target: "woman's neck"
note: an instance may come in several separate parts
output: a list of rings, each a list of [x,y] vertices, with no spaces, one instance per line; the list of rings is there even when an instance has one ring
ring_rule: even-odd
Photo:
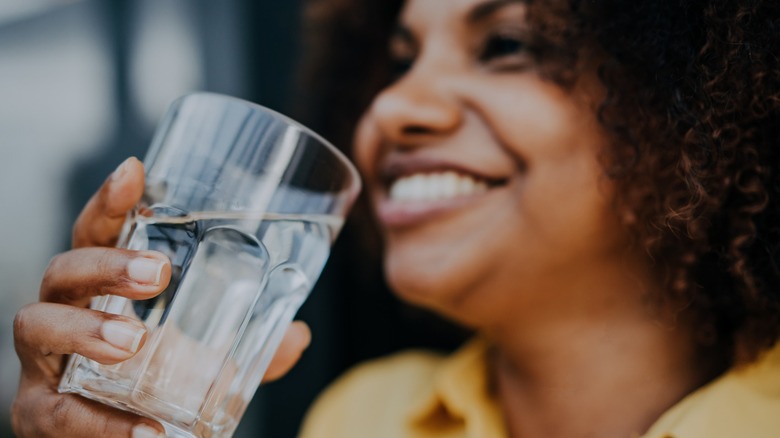
[[[623,298],[636,291],[615,295],[616,291],[598,291],[590,288],[584,292],[596,299],[596,305],[572,304],[587,307],[576,311],[561,311],[558,318],[525,320],[519,317],[488,334],[496,346],[492,367],[497,392],[502,405],[510,434],[514,438],[537,438],[631,437],[645,432],[660,415],[683,397],[721,373],[725,362],[715,348],[705,349],[696,342],[693,325],[687,317],[679,316],[675,324],[662,323],[647,310],[648,304],[642,296],[634,301]],[[609,296],[622,298],[603,300]]]

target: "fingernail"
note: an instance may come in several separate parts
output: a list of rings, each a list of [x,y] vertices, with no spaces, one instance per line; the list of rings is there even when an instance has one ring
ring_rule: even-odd
[[[105,321],[102,326],[101,332],[103,339],[115,347],[121,349],[134,353],[138,350],[140,344],[146,331],[143,329],[130,324],[117,321]]]
[[[127,268],[128,275],[131,279],[140,284],[151,285],[159,285],[161,278],[162,270],[164,266],[164,262],[157,260],[141,257],[143,258],[136,258],[130,261]]]
[[[120,179],[126,174],[129,167],[129,163],[132,158],[128,158],[122,162],[111,175],[111,181],[121,180]]]
[[[156,429],[152,427],[145,424],[139,424],[132,429],[132,438],[165,438],[165,434],[160,432]]]

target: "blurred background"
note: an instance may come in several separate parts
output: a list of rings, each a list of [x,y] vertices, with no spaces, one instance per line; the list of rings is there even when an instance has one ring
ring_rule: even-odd
[[[170,101],[195,89],[220,92],[248,99],[290,115],[318,128],[317,115],[321,109],[306,105],[317,97],[300,93],[298,86],[303,0],[1,0],[0,5],[0,243],[0,427],[0,437],[10,436],[9,410],[16,388],[20,366],[13,350],[12,321],[17,308],[37,300],[39,280],[51,256],[69,247],[71,225],[83,204],[113,169],[131,154],[142,158],[154,127]],[[332,379],[353,363],[411,346],[433,345],[450,349],[460,338],[435,328],[421,312],[402,306],[384,287],[376,266],[355,255],[352,243],[357,239],[347,226],[319,283],[298,316],[311,325],[315,341],[291,374],[260,389],[235,436],[294,437],[303,414],[314,397]]]

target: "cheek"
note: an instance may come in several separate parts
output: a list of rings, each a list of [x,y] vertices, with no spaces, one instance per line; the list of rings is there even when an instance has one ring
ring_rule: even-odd
[[[601,147],[604,143],[604,138],[593,108],[584,103],[580,103],[557,86],[533,76],[528,76],[518,79],[508,79],[491,84],[484,84],[478,91],[481,97],[476,106],[495,135],[511,154],[523,159],[530,166],[546,166],[553,162],[572,167],[573,161],[594,163]],[[505,90],[513,90],[510,94]]]
[[[612,209],[608,199],[593,180],[582,180],[579,184],[576,178],[563,182],[552,182],[536,191],[528,190],[522,213],[527,225],[527,230],[534,238],[540,251],[540,259],[550,267],[546,270],[566,269],[567,266],[582,265],[610,256],[614,253],[620,226]]]
[[[528,232],[538,240],[540,247],[544,247],[551,259],[555,258],[561,265],[575,260],[579,262],[611,252],[614,248],[614,239],[621,227],[613,208],[614,189],[603,173],[602,168],[595,158],[591,145],[580,143],[580,149],[561,154],[556,151],[549,151],[551,155],[562,155],[545,159],[544,154],[539,154],[535,166],[530,166],[521,191],[518,204]]]
[[[593,109],[588,104],[577,101],[557,86],[530,76],[514,80],[512,84],[498,82],[484,86],[479,92],[485,105],[478,109],[508,153],[524,163],[525,167],[517,185],[513,204],[517,210],[516,217],[524,239],[549,260],[563,263],[569,257],[588,257],[589,253],[602,252],[613,247],[613,239],[620,227],[612,208],[614,189],[604,174],[599,155],[606,141]],[[509,89],[517,91],[505,93]]]
[[[611,200],[614,196],[613,189],[596,159],[593,145],[580,143],[578,148],[560,148],[568,150],[564,154],[553,150],[543,151],[537,155],[536,165],[530,167],[524,183],[520,204],[523,209],[523,216],[527,218],[530,227],[538,230],[543,235],[551,237],[555,235],[568,236],[580,234],[584,237],[590,234],[603,232],[605,227],[613,226],[611,219],[613,215]]]

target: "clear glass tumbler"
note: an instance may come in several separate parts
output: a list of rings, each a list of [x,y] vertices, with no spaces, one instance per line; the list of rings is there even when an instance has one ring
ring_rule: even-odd
[[[360,189],[359,176],[350,162],[328,142],[289,118],[252,103],[225,96],[204,93],[185,96],[174,102],[163,120],[145,160],[146,184],[143,199],[128,218],[119,246],[136,250],[155,250],[167,254],[173,263],[170,285],[157,298],[136,301],[116,296],[99,297],[91,304],[94,309],[141,319],[149,331],[144,347],[130,360],[113,366],[103,365],[74,354],[70,359],[59,387],[61,392],[71,392],[163,422],[170,437],[231,437],[290,322],[310,291],[328,257],[330,247]]]

